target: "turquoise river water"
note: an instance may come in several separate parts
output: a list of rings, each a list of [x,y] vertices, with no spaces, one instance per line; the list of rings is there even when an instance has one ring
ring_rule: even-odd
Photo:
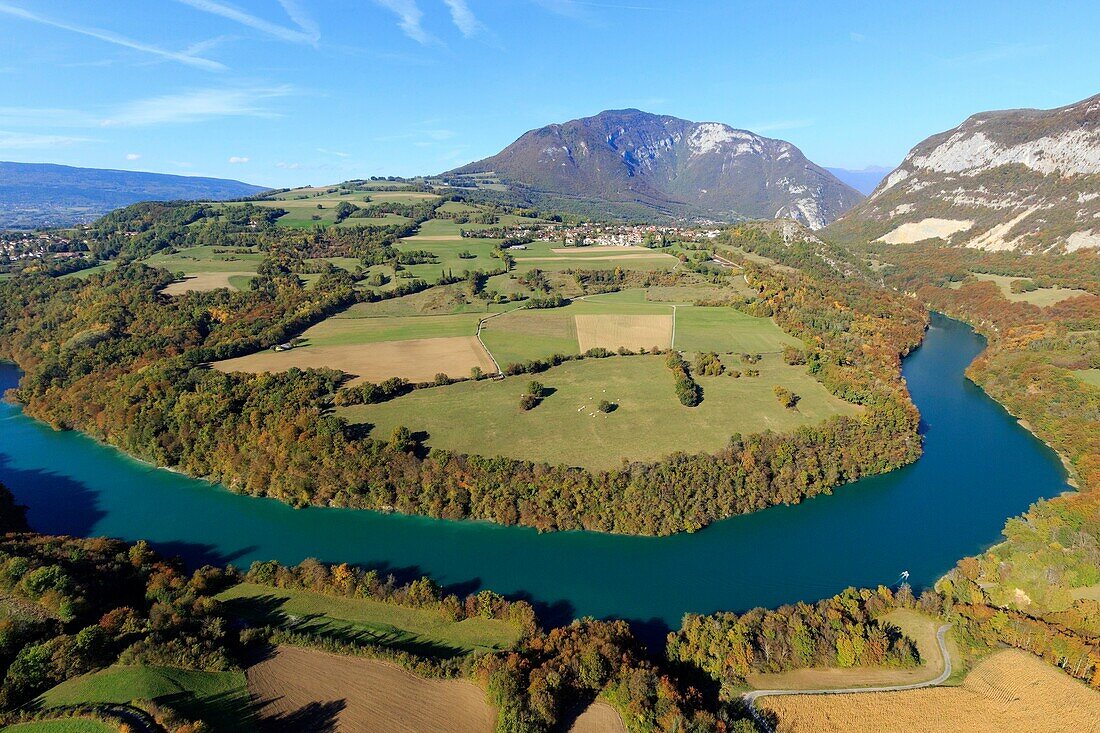
[[[74,432],[57,432],[25,416],[15,404],[0,402],[0,478],[26,506],[34,529],[47,533],[143,539],[194,564],[232,562],[242,567],[259,558],[295,563],[307,557],[387,568],[401,575],[426,573],[459,593],[485,588],[535,602],[545,621],[559,622],[575,615],[627,618],[654,629],[676,628],[683,613],[737,610],[826,597],[848,586],[891,585],[907,570],[915,589],[929,585],[963,556],[976,553],[998,541],[1006,518],[1024,511],[1032,501],[1068,490],[1065,473],[1056,455],[964,376],[964,369],[983,347],[982,339],[964,324],[936,315],[923,345],[904,360],[904,374],[922,417],[926,453],[915,465],[838,488],[832,495],[725,520],[697,533],[661,538],[627,537],[581,532],[543,534],[524,528],[337,509],[296,510],[273,500],[238,496],[222,488],[147,465]],[[16,385],[19,373],[13,364],[0,364],[0,390]]]

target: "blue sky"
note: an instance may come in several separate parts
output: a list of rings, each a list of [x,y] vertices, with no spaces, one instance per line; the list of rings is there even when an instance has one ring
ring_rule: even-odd
[[[264,185],[320,184],[370,175],[435,173],[494,153],[527,129],[612,108],[633,107],[700,121],[718,121],[794,142],[815,162],[836,167],[893,166],[922,138],[953,126],[975,111],[1014,107],[1054,107],[1100,92],[1100,3],[970,2],[697,2],[661,0],[0,0],[0,159],[239,178]]]

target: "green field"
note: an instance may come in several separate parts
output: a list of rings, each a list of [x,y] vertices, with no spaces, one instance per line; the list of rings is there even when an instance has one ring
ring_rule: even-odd
[[[0,733],[118,733],[118,729],[103,722],[85,718],[62,718],[51,720],[44,720],[17,724],[0,728]]]
[[[452,621],[436,610],[412,608],[370,599],[335,597],[307,591],[276,588],[270,586],[242,583],[216,596],[225,603],[228,611],[253,623],[287,627],[299,632],[327,636],[344,641],[376,644],[427,656],[454,656],[476,651],[499,650],[511,647],[520,636],[519,628],[503,620],[477,618]]]
[[[480,316],[476,313],[463,313],[452,315],[394,317],[375,318],[359,316],[357,311],[349,310],[325,320],[307,330],[302,337],[308,346],[343,346],[403,340],[475,335]]]
[[[45,707],[98,703],[126,704],[136,699],[160,701],[180,711],[186,718],[202,718],[212,725],[214,730],[247,732],[254,730],[247,713],[250,703],[245,676],[242,672],[208,672],[168,667],[119,665],[68,680],[41,695],[36,702]]]
[[[575,300],[565,307],[553,309],[519,310],[485,321],[482,337],[488,349],[502,365],[560,354],[580,354],[575,316],[598,315],[675,315],[675,348],[688,352],[698,351],[768,353],[778,352],[788,345],[800,345],[799,341],[785,333],[769,319],[752,317],[729,307],[672,306],[670,302],[649,302],[646,290],[635,289]],[[647,347],[670,348],[669,340],[654,339]],[[670,288],[661,293],[662,297],[674,298],[674,290]]]
[[[431,282],[437,280],[442,274],[449,273],[460,275],[464,271],[472,271],[476,270],[489,271],[503,269],[503,262],[492,255],[499,240],[475,238],[421,239],[414,237],[400,240],[397,245],[397,249],[404,252],[415,251],[427,251],[433,254],[437,261],[433,263],[424,263],[404,266],[404,270],[413,276]],[[468,259],[460,257],[460,253],[470,253],[474,258]],[[446,235],[427,235],[433,237]]]
[[[973,272],[974,277],[982,281],[994,282],[1000,289],[1005,298],[1013,302],[1027,302],[1040,307],[1047,307],[1069,298],[1087,294],[1087,291],[1078,289],[1057,287],[1049,288],[1041,288],[1027,292],[1015,293],[1011,292],[1011,283],[1016,280],[1030,280],[1030,278],[997,275]]]
[[[753,317],[729,307],[705,307],[689,306],[676,309],[676,325],[675,348],[686,352],[713,351],[720,353],[735,352],[766,353],[779,352],[786,346],[803,346],[799,340],[785,333],[769,319]]]
[[[679,265],[679,260],[671,255],[654,250],[622,247],[575,247],[563,248],[559,243],[539,241],[527,244],[523,250],[509,250],[509,254],[515,258],[517,270],[523,272],[536,268],[550,272],[557,272],[568,269],[588,269],[611,270],[615,269],[648,271],[673,269]],[[567,252],[554,252],[555,249],[567,249]]]
[[[374,435],[388,435],[397,424],[428,433],[426,445],[467,453],[603,468],[618,466],[622,459],[654,461],[672,452],[714,452],[721,449],[733,433],[784,432],[839,414],[855,414],[856,408],[832,396],[801,367],[787,366],[778,355],[766,355],[757,366],[761,376],[734,378],[729,375],[697,378],[705,393],[702,405],[691,409],[680,404],[673,390],[673,377],[661,356],[616,357],[569,362],[538,375],[511,377],[502,381],[467,382],[417,391],[386,403],[345,408],[338,412],[352,422],[372,424]],[[540,405],[525,413],[518,406],[519,397],[532,377],[554,391]],[[781,407],[772,391],[778,383],[802,397],[795,411]],[[605,399],[619,406],[609,414],[596,412],[596,404]],[[745,369],[734,356],[724,361],[730,368]]]
[[[173,252],[159,252],[145,259],[145,264],[151,267],[159,267],[174,273],[182,272],[186,275],[194,275],[208,273],[255,273],[265,257],[264,253],[257,251],[246,253],[216,252],[217,249],[235,249],[227,247],[197,246]]]
[[[467,313],[477,313],[484,314],[513,310],[521,306],[520,302],[494,304],[468,295],[463,283],[436,287],[402,297],[354,304],[341,314],[341,317],[361,317],[441,315]],[[508,276],[496,276],[506,280]]]
[[[1083,370],[1074,370],[1073,373],[1080,379],[1086,383],[1100,388],[1100,369],[1085,369]]]

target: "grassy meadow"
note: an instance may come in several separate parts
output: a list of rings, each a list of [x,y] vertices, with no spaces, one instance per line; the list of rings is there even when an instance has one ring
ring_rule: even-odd
[[[284,589],[242,582],[218,595],[230,612],[254,623],[291,628],[296,631],[334,638],[338,640],[370,643],[428,656],[453,656],[479,651],[507,649],[519,639],[519,628],[503,620],[477,618],[455,621],[445,618],[438,610],[412,608],[370,599],[336,597],[302,590]]]
[[[678,450],[691,453],[720,451],[733,433],[752,433],[770,429],[781,433],[839,414],[855,414],[856,408],[832,396],[801,367],[787,366],[777,355],[766,355],[758,365],[760,376],[735,378],[728,375],[697,378],[704,391],[703,404],[691,409],[680,404],[674,391],[674,378],[661,356],[616,357],[569,362],[537,375],[523,375],[499,381],[468,382],[417,391],[386,403],[342,408],[339,413],[352,422],[372,424],[375,435],[387,436],[398,424],[427,434],[426,445],[467,453],[577,465],[595,469],[616,467],[623,459],[651,461]],[[551,391],[541,404],[526,413],[518,405],[529,379],[537,379]],[[802,397],[795,411],[781,407],[772,391],[778,383]],[[596,410],[601,399],[618,405],[609,415]],[[725,361],[733,369],[743,368],[734,357]]]
[[[785,333],[769,319],[752,317],[729,307],[673,306],[672,302],[653,302],[647,299],[645,290],[637,289],[579,299],[562,308],[536,310],[520,309],[485,321],[482,337],[487,347],[501,365],[546,357],[553,354],[578,354],[593,344],[612,349],[623,346],[636,350],[640,347],[665,349],[673,347],[686,352],[713,351],[720,353],[775,353],[790,345],[800,346],[799,341]],[[622,342],[616,342],[613,330],[605,331],[605,336],[586,339],[577,331],[593,324],[592,317],[612,319],[622,316],[635,316],[638,330],[627,331]],[[650,318],[649,326],[643,326],[647,317],[674,318],[675,329],[661,327]],[[659,295],[666,298],[676,297],[674,289],[668,287]],[[652,333],[651,339],[640,334]]]
[[[1086,290],[1056,287],[1052,288],[1040,288],[1029,292],[1013,293],[1011,289],[1011,283],[1016,280],[1029,280],[1029,278],[1006,276],[975,272],[971,274],[979,280],[993,282],[998,286],[1005,298],[1013,302],[1026,302],[1041,307],[1046,307],[1076,296],[1088,294]]]
[[[105,723],[87,718],[57,718],[16,724],[0,728],[0,733],[118,733],[118,729]]]
[[[72,678],[42,694],[36,701],[44,707],[51,707],[92,703],[109,703],[126,704],[135,699],[162,701],[177,709],[186,717],[207,719],[214,730],[241,733],[254,731],[247,712],[251,704],[243,672],[210,672],[182,669],[173,667],[116,665],[100,671]]]

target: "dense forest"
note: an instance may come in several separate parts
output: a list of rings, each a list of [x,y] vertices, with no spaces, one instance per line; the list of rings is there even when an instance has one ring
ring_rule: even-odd
[[[666,654],[670,660],[696,665],[728,688],[743,686],[749,674],[782,672],[806,667],[915,666],[921,661],[914,644],[895,627],[880,620],[881,616],[899,607],[914,607],[918,604],[907,585],[895,592],[882,586],[877,591],[848,589],[844,593],[814,604],[800,603],[771,610],[757,608],[742,614],[723,612],[710,615],[687,614],[679,631],[669,635]],[[935,599],[921,599],[925,610],[935,610]]]

